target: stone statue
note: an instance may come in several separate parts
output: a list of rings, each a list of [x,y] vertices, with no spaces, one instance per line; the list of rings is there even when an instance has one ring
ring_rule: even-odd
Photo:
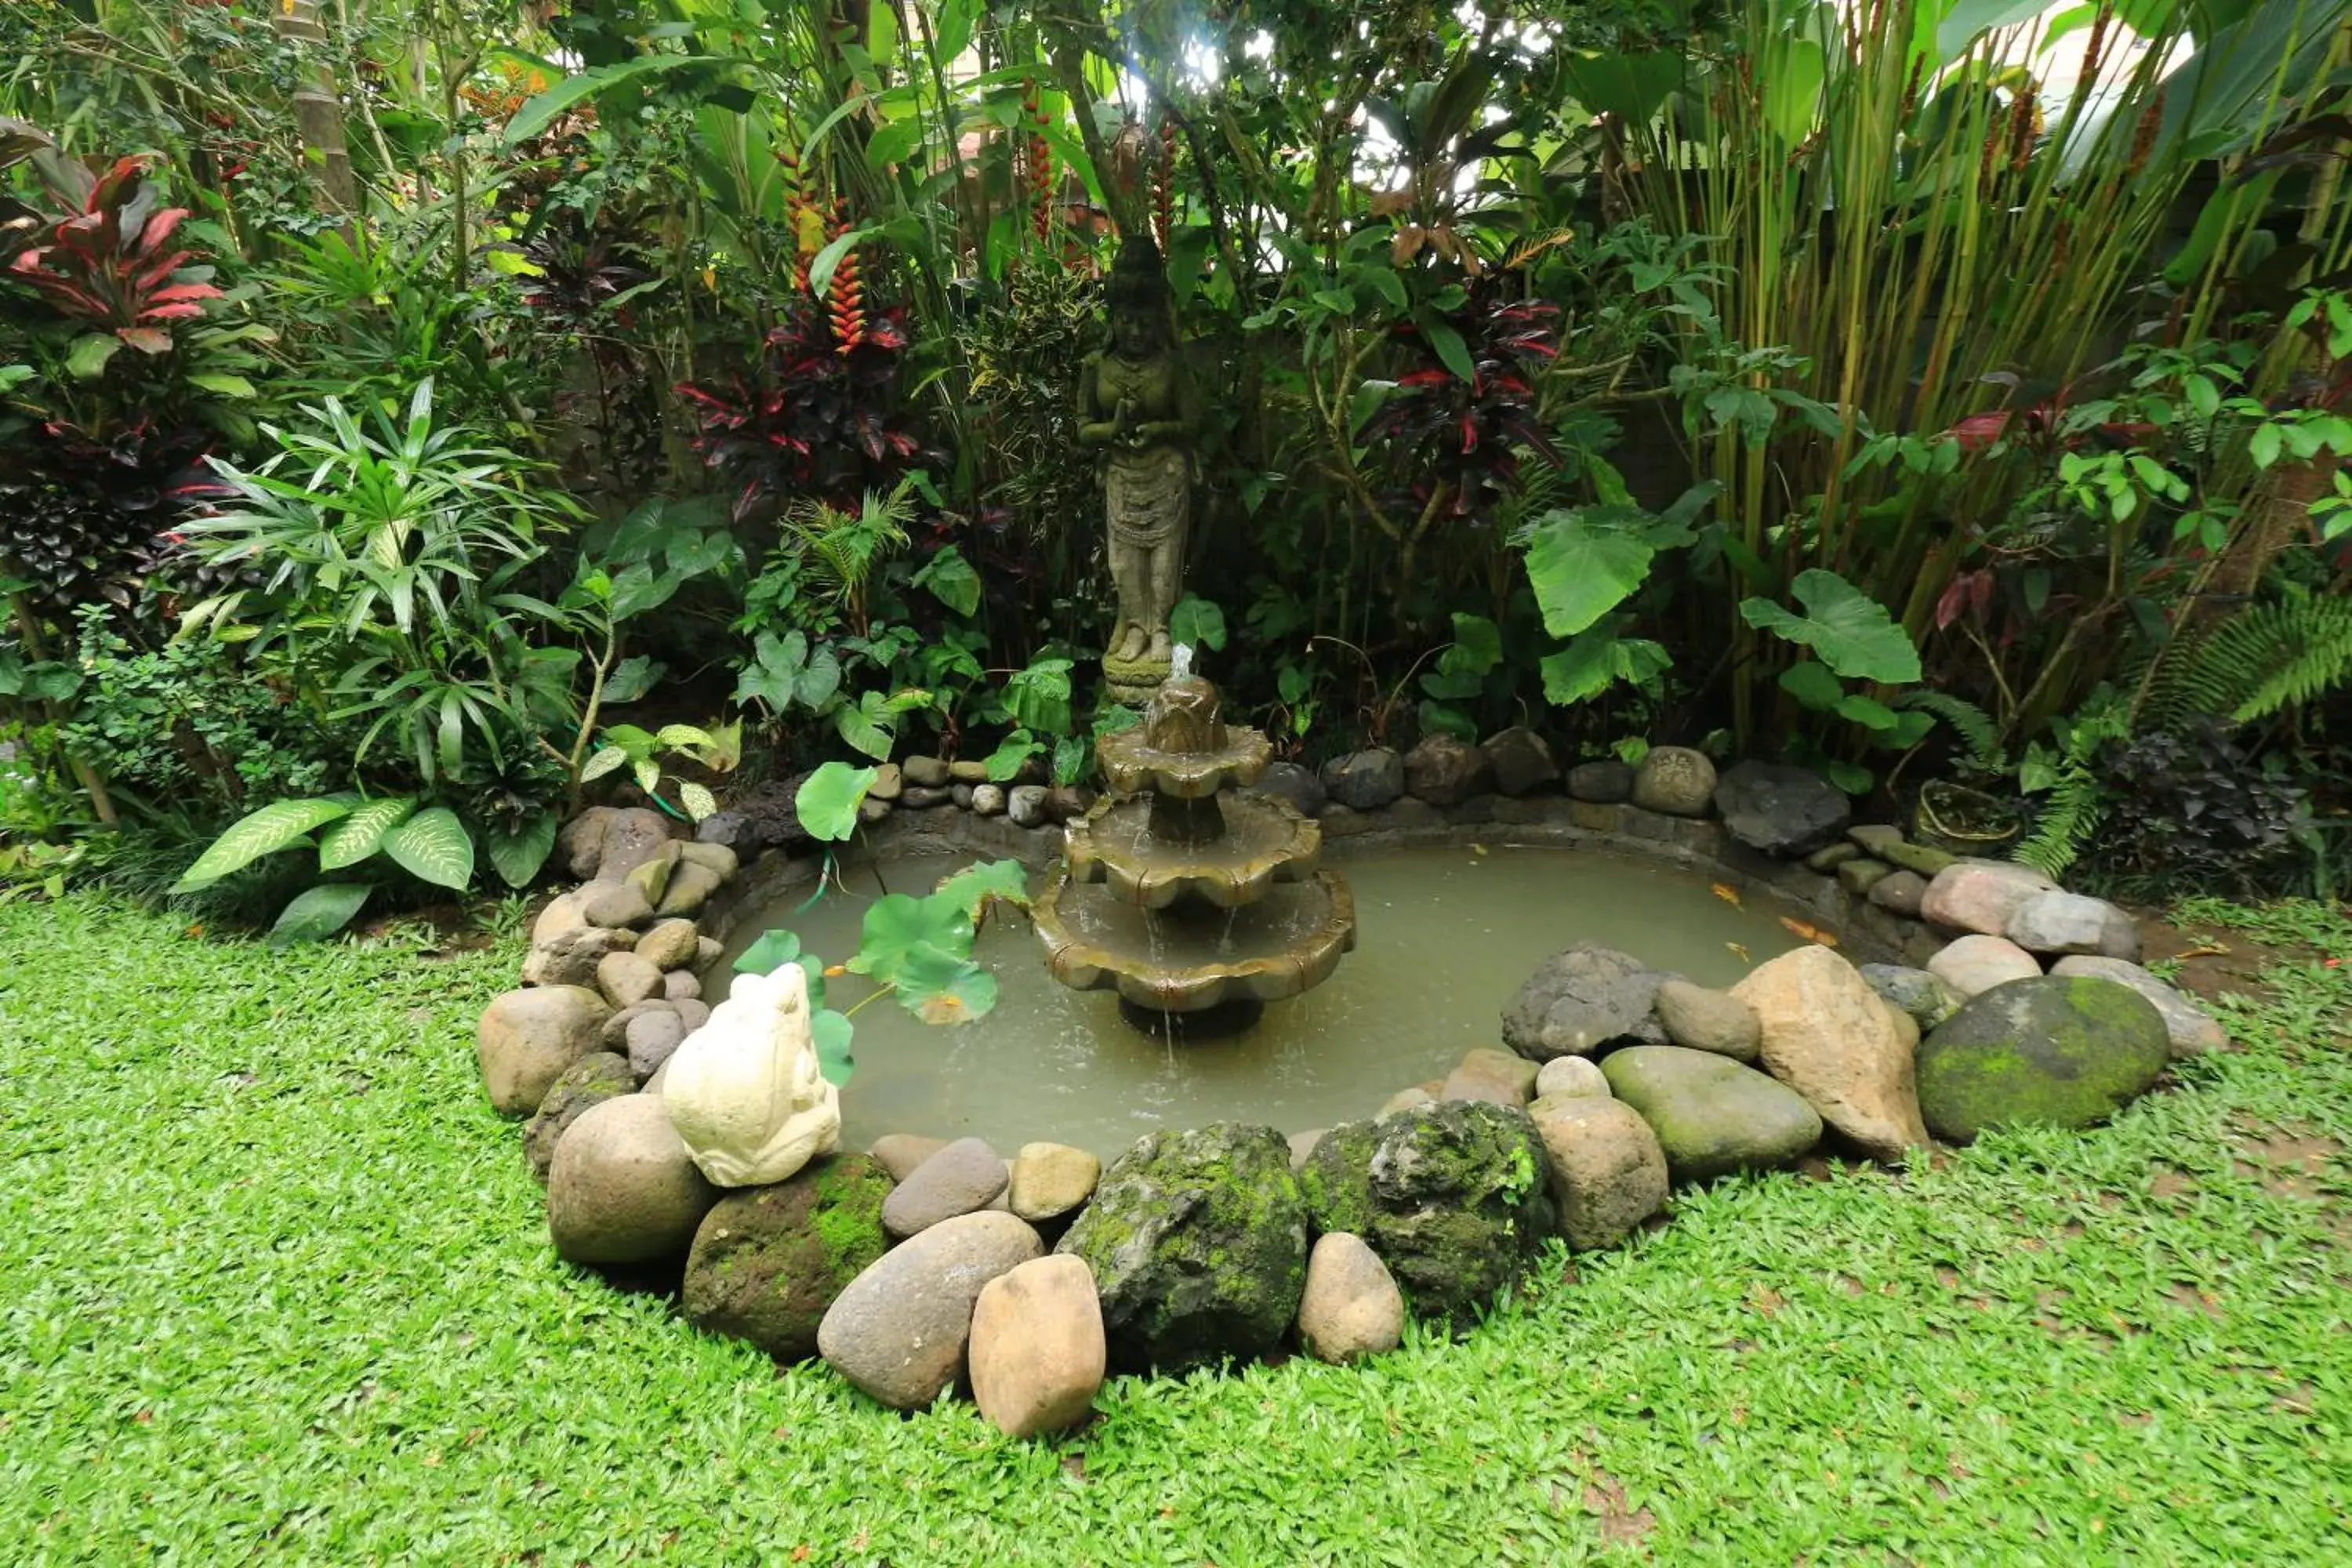
[[[1110,563],[1118,592],[1118,621],[1103,661],[1114,693],[1126,701],[1142,701],[1169,674],[1171,644],[1168,618],[1179,596],[1191,513],[1192,442],[1200,419],[1196,398],[1175,341],[1172,301],[1158,249],[1147,237],[1124,241],[1108,283],[1108,347],[1087,359],[1081,375],[1078,418],[1081,442],[1108,451],[1105,493]]]
[[[739,974],[709,1019],[681,1044],[668,1063],[661,1091],[672,1123],[694,1163],[707,1179],[719,1186],[736,1187],[780,1183],[837,1145],[841,1125],[838,1092],[821,1073],[805,975],[798,964],[787,963],[772,975]]]

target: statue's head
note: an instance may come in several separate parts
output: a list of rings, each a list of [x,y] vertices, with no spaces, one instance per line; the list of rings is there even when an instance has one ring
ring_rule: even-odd
[[[1106,295],[1111,348],[1129,360],[1150,357],[1172,344],[1172,300],[1159,249],[1150,237],[1133,237],[1122,242],[1107,283]]]

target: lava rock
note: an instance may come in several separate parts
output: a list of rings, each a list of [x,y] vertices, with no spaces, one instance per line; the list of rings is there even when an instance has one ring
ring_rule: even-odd
[[[908,1410],[927,1407],[963,1375],[978,1296],[989,1282],[1043,1254],[1035,1230],[1005,1212],[986,1210],[945,1220],[886,1253],[857,1275],[826,1310],[818,1327],[818,1350],[826,1363],[871,1397],[890,1407]]]
[[[1330,1363],[1342,1364],[1395,1349],[1402,1342],[1405,1310],[1402,1293],[1383,1261],[1361,1237],[1343,1231],[1321,1235],[1310,1253],[1298,1317],[1299,1342],[1311,1356]]]
[[[1311,1230],[1318,1234],[1339,1232],[1369,1234],[1372,1215],[1370,1164],[1379,1136],[1374,1121],[1356,1121],[1337,1125],[1321,1135],[1297,1170],[1297,1178]],[[1424,1091],[1415,1089],[1418,1099],[1406,1106],[1382,1111],[1381,1120],[1404,1110],[1436,1102]]]
[[[1752,1008],[1760,1026],[1762,1064],[1774,1078],[1796,1091],[1822,1120],[1876,1159],[1899,1163],[1908,1150],[1927,1145],[1927,1131],[1921,1121],[1914,1074],[1917,1028],[1907,1016],[1885,1002],[1848,961],[1825,946],[1807,945],[1770,959],[1740,981],[1731,994]]]
[[[662,1097],[634,1094],[606,1100],[582,1113],[558,1141],[550,1171],[547,1207],[550,1232],[558,1255],[575,1264],[642,1265],[686,1254],[700,1222],[720,1195],[696,1168],[671,1122]]]
[[[892,1183],[877,1161],[858,1154],[835,1154],[813,1162],[782,1183],[734,1191],[719,1200],[698,1226],[684,1278],[682,1305],[687,1319],[706,1331],[747,1341],[783,1363],[803,1360],[816,1352],[820,1322],[840,1293],[889,1248],[880,1215]]]
[[[1322,766],[1321,780],[1332,802],[1360,811],[1380,810],[1392,804],[1405,792],[1404,762],[1393,750],[1375,748],[1332,759]]]
[[[1463,1331],[1535,1261],[1557,1224],[1545,1144],[1525,1110],[1477,1101],[1449,1101],[1398,1112],[1379,1121],[1369,1163],[1371,1223],[1367,1236],[1420,1317]]]
[[[1490,792],[1494,782],[1492,767],[1483,751],[1455,735],[1435,733],[1423,737],[1402,759],[1406,792],[1420,800],[1439,806],[1455,805],[1474,796]]]
[[[815,842],[800,823],[795,802],[800,788],[810,775],[809,770],[767,780],[734,796],[727,808],[697,825],[697,841],[727,847],[745,861],[770,848],[799,849]]]
[[[1089,1152],[1064,1144],[1042,1142],[1024,1144],[1010,1165],[1008,1196],[1011,1212],[1033,1224],[1057,1220],[1085,1205],[1098,1186],[1102,1167],[1098,1157]]]
[[[1108,1368],[1107,1337],[1097,1291],[1086,1264],[1073,1257],[1054,1255],[1025,1261],[988,1282],[976,1300],[969,1353],[971,1384],[981,1415],[1010,1437],[1022,1438],[1074,1426],[1088,1415]]]
[[[1669,1170],[1664,1149],[1649,1124],[1632,1107],[1611,1098],[1563,1097],[1538,1101],[1529,1113],[1550,1160],[1552,1193],[1562,1237],[1576,1249],[1600,1249],[1615,1246],[1641,1224],[1664,1208],[1669,1190]]]
[[[1125,1368],[1178,1371],[1233,1357],[1250,1357],[1274,1348],[1295,1318],[1305,1279],[1307,1206],[1290,1166],[1287,1140],[1274,1128],[1220,1122],[1202,1129],[1156,1131],[1140,1140],[1105,1172],[1094,1197],[1056,1248],[1087,1262],[1097,1282],[1113,1362]]]
[[[658,995],[662,988],[662,972],[656,965],[633,951],[610,952],[597,963],[598,988],[615,1009],[626,1008]]]
[[[2030,900],[2055,887],[2047,877],[2022,865],[1963,860],[1937,874],[1930,881],[1922,902],[1922,917],[1947,930],[2002,937],[2012,916]]]
[[[1045,786],[1035,784],[1020,784],[1013,787],[1007,794],[1007,814],[1017,826],[1032,828],[1045,825],[1048,820],[1046,807],[1049,792]]]
[[[1540,1062],[1563,1055],[1591,1055],[1612,1044],[1627,1040],[1664,1040],[1664,1035],[1650,1016],[1657,989],[1664,977],[1628,954],[1596,944],[1581,942],[1550,958],[1520,989],[1502,1016],[1503,1041],[1520,1056]]]
[[[1906,918],[1916,918],[1920,914],[1927,887],[1927,880],[1915,871],[1897,868],[1880,879],[1868,891],[1868,900],[1871,904]]]
[[[1756,1010],[1736,994],[1704,988],[1677,977],[1661,981],[1654,994],[1654,1010],[1668,1042],[1686,1048],[1705,1050],[1752,1064],[1758,1058],[1761,1042],[1760,1027]]]
[[[1966,998],[1936,975],[1925,970],[1889,964],[1864,964],[1857,972],[1884,1000],[1911,1016],[1923,1033],[1937,1026],[1959,1010]]]
[[[1732,837],[1752,848],[1779,858],[1798,858],[1838,841],[1852,823],[1852,805],[1845,793],[1807,768],[1748,760],[1736,764],[1722,775],[1713,793],[1713,804]]]
[[[523,1143],[532,1174],[543,1185],[547,1183],[556,1147],[563,1132],[588,1109],[607,1100],[635,1092],[637,1080],[625,1059],[613,1053],[596,1052],[580,1058],[559,1076],[523,1130]]]
[[[501,1115],[520,1116],[535,1112],[551,1087],[569,1067],[598,1047],[600,1029],[610,1013],[602,995],[580,986],[558,985],[513,990],[494,999],[478,1022],[477,1042],[478,1064],[492,1105]]]
[[[1311,819],[1321,812],[1328,801],[1328,793],[1315,773],[1297,763],[1285,762],[1270,763],[1255,788],[1261,793],[1285,800],[1303,816]]]
[[[2042,976],[2003,984],[1970,999],[1959,1012],[1928,1035],[1918,1055],[1918,1089],[1927,1125],[1940,1138],[1966,1143],[1988,1130],[2034,1124],[2082,1129],[2109,1117],[2152,1087],[2169,1059],[2169,1034],[2157,1006],[2128,985],[2105,978]]]
[[[1599,1066],[1589,1058],[1579,1057],[1560,1057],[1542,1064],[1534,1088],[1537,1100],[1568,1098],[1611,1098],[1607,1081]]]
[[[910,1237],[948,1218],[984,1209],[1007,1189],[1007,1164],[982,1139],[966,1138],[951,1142],[918,1166],[894,1189],[883,1209],[883,1226],[894,1237]]]
[[[1632,798],[1636,774],[1632,767],[1618,759],[1611,758],[1584,763],[1570,770],[1567,779],[1568,792],[1573,799],[1587,803],[1607,805],[1622,804]]]
[[[1717,783],[1717,769],[1703,752],[1685,747],[1664,746],[1652,748],[1636,769],[1631,797],[1633,804],[1644,809],[1677,816],[1702,817],[1707,815]]]
[[[1492,772],[1496,790],[1506,796],[1519,797],[1560,777],[1559,770],[1549,744],[1534,731],[1525,726],[1513,726],[1490,736],[1479,745]]]
[[[691,965],[698,953],[699,934],[694,923],[685,919],[661,920],[635,940],[634,952],[663,971],[677,970]]]
[[[2141,950],[2137,922],[2122,910],[2105,900],[2054,889],[2039,894],[2021,902],[2008,921],[2003,934],[2029,952],[2057,955],[2093,955],[2136,962]]]
[[[1925,967],[1966,999],[2015,980],[2038,977],[2042,972],[2040,963],[2030,954],[2000,936],[1972,934],[1957,939],[1932,956]]]
[[[1696,1183],[1736,1172],[1768,1169],[1790,1163],[1818,1144],[1822,1132],[1821,1118],[1801,1096],[1768,1076],[1725,1057],[1673,1047],[1634,1047],[1612,1054],[1601,1064],[1614,1096],[1636,1110],[1657,1135],[1674,1183]]]
[[[2174,1060],[2227,1047],[2228,1035],[2219,1023],[2193,1004],[2179,990],[2160,980],[2135,962],[2098,955],[2076,955],[2062,958],[2050,971],[2056,977],[2108,979],[2130,987],[2154,1005],[2166,1024]]]

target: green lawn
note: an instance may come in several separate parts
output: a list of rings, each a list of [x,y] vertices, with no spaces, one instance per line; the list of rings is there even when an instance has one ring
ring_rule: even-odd
[[[2352,1170],[2336,1141],[2352,1135],[2351,970],[2282,969],[2276,1000],[2231,1014],[2247,1049],[2188,1069],[2186,1091],[2146,1100],[2111,1131],[2002,1138],[1912,1174],[1777,1175],[1683,1196],[1671,1226],[1546,1282],[1466,1344],[1414,1343],[1368,1372],[1293,1362],[1233,1375],[1114,1383],[1093,1426],[1057,1446],[1003,1442],[964,1405],[905,1419],[869,1405],[820,1366],[784,1372],[554,1261],[514,1129],[488,1113],[474,1080],[471,1022],[516,967],[517,948],[433,958],[413,936],[287,953],[188,934],[179,922],[81,900],[0,908],[0,1562],[234,1561],[1155,1564],[1571,1563],[1602,1555],[1696,1563],[2352,1562]]]

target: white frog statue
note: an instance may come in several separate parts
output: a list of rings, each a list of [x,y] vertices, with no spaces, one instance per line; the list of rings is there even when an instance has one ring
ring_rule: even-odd
[[[662,1091],[673,1126],[705,1178],[724,1188],[760,1185],[783,1181],[839,1143],[841,1114],[837,1089],[821,1073],[805,975],[798,964],[787,963],[771,975],[738,974],[726,999],[679,1047],[669,1062]]]

